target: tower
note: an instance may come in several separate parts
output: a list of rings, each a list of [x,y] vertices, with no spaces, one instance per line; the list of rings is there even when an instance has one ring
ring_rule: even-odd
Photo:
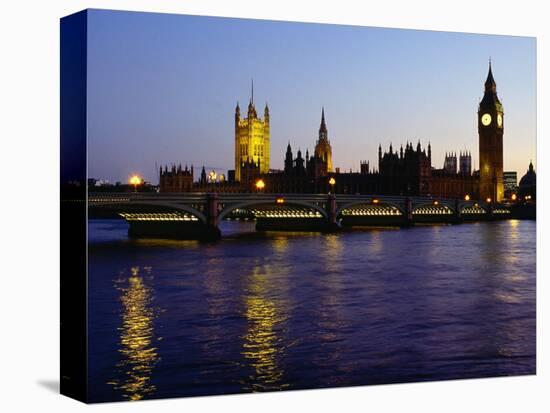
[[[457,174],[457,160],[456,153],[454,152],[449,152],[451,153],[446,153],[444,163],[444,169],[445,173],[455,175]]]
[[[293,160],[293,156],[291,146],[289,141],[287,148],[286,155],[285,154],[284,168],[285,174],[292,174],[294,161]]]
[[[332,172],[332,150],[328,136],[328,131],[326,125],[324,111],[324,106],[322,112],[321,124],[320,125],[318,139],[315,147],[314,154],[316,157],[325,161],[327,165],[327,172]]]
[[[479,191],[479,197],[483,200],[490,199],[497,202],[501,201],[504,197],[503,176],[503,133],[504,129],[503,120],[504,114],[503,107],[497,96],[496,85],[492,72],[491,62],[489,62],[489,70],[485,86],[484,96],[479,104],[478,113],[479,155],[480,178]]]
[[[471,153],[468,151],[462,152],[461,150],[460,155],[460,162],[459,173],[462,175],[466,176],[470,176],[472,172],[471,159]]]
[[[248,160],[260,165],[260,174],[268,173],[270,166],[270,118],[268,105],[266,104],[264,110],[264,119],[258,117],[254,103],[254,90],[252,82],[251,95],[248,107],[247,118],[241,119],[240,108],[238,102],[235,111],[235,181],[241,181],[241,165]]]

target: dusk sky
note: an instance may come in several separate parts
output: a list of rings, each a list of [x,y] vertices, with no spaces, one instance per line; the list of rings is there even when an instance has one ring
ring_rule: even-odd
[[[433,166],[441,169],[446,151],[471,150],[473,157],[473,167],[478,168],[477,106],[482,95],[490,56],[499,97],[504,107],[504,170],[516,170],[520,178],[525,172],[531,159],[536,166],[536,46],[534,38],[375,28],[350,26],[91,10],[89,14],[88,87],[89,177],[125,182],[133,172],[154,183],[159,182],[155,164],[181,163],[226,172],[234,167],[234,109],[238,100],[245,115],[250,95],[250,81],[254,78],[254,98],[258,112],[262,116],[265,103],[269,103],[271,126],[271,168],[282,168],[286,146],[290,139],[293,150],[309,148],[311,153],[317,137],[323,104],[335,165],[345,171],[358,171],[361,159],[377,167],[377,149],[380,142],[385,150],[391,142],[396,150],[408,140],[426,145],[431,141]]]

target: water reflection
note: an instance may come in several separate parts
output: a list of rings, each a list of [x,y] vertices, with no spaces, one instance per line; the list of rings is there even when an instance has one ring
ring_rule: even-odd
[[[528,374],[536,372],[535,299],[535,221],[497,221],[450,226],[412,228],[405,230],[346,231],[338,234],[265,234],[228,237],[211,244],[167,242],[156,245],[126,240],[126,231],[120,231],[120,241],[96,242],[90,250],[90,391],[95,401],[213,394],[426,380]],[[146,267],[133,268],[137,257],[154,267],[154,280]],[[113,290],[112,274],[119,274],[119,268],[127,268]],[[159,333],[163,336],[162,347],[158,341]]]
[[[161,339],[155,337],[153,324],[158,312],[151,306],[152,296],[152,290],[144,283],[144,278],[150,277],[151,267],[145,267],[141,270],[146,276],[140,275],[140,267],[131,267],[131,275],[127,280],[127,284],[119,289],[121,293],[122,311],[122,324],[119,328],[120,338],[118,351],[122,357],[121,361],[117,364],[120,379],[110,381],[114,388],[121,391],[123,397],[133,400],[139,400],[155,391],[155,387],[151,382],[152,370],[159,359],[158,350],[154,343]]]
[[[280,362],[283,351],[283,339],[281,335],[281,325],[285,319],[276,301],[269,296],[270,285],[267,272],[262,270],[262,266],[255,266],[249,279],[248,294],[245,299],[245,314],[247,321],[247,330],[244,338],[242,354],[249,363],[253,370],[253,375],[249,377],[250,381],[244,385],[245,390],[254,392],[272,390],[280,390],[289,386],[282,381],[284,372]]]

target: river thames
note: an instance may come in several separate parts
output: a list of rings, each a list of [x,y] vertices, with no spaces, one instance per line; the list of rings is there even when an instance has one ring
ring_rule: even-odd
[[[128,239],[125,221],[97,220],[89,223],[88,321],[89,325],[89,400],[104,401],[233,393],[532,374],[536,373],[536,222],[515,220],[394,229],[375,229],[328,234],[310,233],[255,233],[253,223],[223,222],[223,240],[210,242]]]

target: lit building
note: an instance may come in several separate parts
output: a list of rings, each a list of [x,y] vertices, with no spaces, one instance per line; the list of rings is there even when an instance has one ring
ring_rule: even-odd
[[[323,106],[322,113],[321,122],[319,130],[318,139],[315,148],[314,152],[314,156],[320,159],[326,163],[326,172],[328,173],[332,172],[333,168],[332,161],[332,150],[328,136],[328,132],[325,121],[324,108]]]
[[[516,193],[518,188],[517,173],[516,171],[505,171],[503,174],[503,181],[505,197],[510,199],[511,194]]]
[[[268,173],[270,166],[270,123],[269,109],[266,103],[264,113],[264,120],[258,117],[254,103],[253,84],[252,85],[252,91],[246,118],[241,119],[240,108],[238,102],[235,111],[235,180],[240,182],[242,166],[245,162],[252,162],[260,165],[260,173]]]

